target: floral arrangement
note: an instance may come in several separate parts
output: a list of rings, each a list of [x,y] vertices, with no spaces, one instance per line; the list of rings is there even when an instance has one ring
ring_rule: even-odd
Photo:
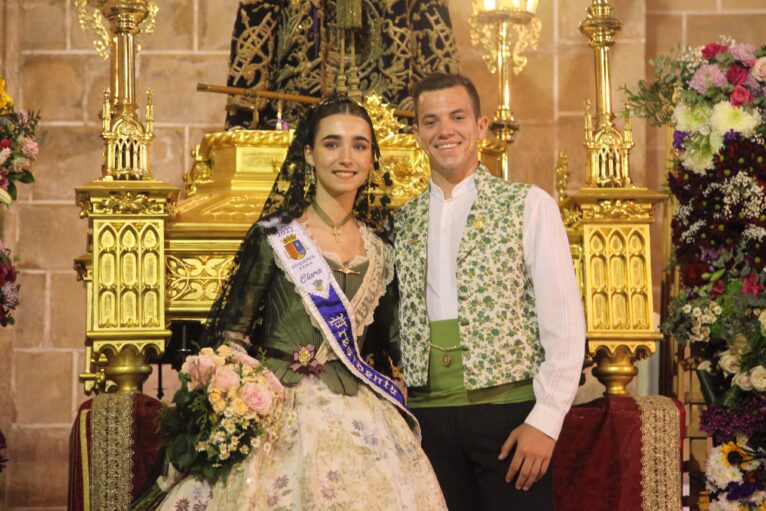
[[[714,447],[709,455],[706,466],[706,475],[709,488],[720,497],[712,501],[709,510],[714,511],[738,511],[761,510],[766,508],[766,494],[764,490],[766,467],[766,453],[762,450],[754,450],[748,446],[749,442],[746,437],[740,436],[735,440],[729,441]]]
[[[35,113],[20,111],[16,111],[12,100],[5,90],[5,80],[0,78],[0,202],[9,204],[16,199],[17,191],[15,182],[28,183],[34,182],[34,177],[30,170],[32,165],[38,156],[38,145],[35,134],[40,115]]]
[[[677,157],[667,182],[677,205],[672,222],[674,261],[680,272],[681,289],[670,305],[661,330],[679,341],[690,343],[701,387],[709,406],[701,418],[702,426],[718,444],[708,460],[708,485],[712,493],[711,509],[764,509],[766,498],[766,354],[766,144],[766,46],[757,49],[725,37],[704,47],[688,48],[654,60],[655,80],[639,82],[636,92],[626,89],[630,109],[660,125],[673,125],[673,144]]]
[[[187,357],[179,373],[181,387],[172,399],[176,406],[165,410],[160,419],[165,442],[167,459],[182,473],[195,475],[210,480],[226,477],[234,464],[243,459],[254,449],[270,450],[271,442],[275,439],[280,421],[284,399],[284,388],[275,375],[238,345],[223,345],[215,349],[203,348],[199,354]]]
[[[5,248],[1,240],[0,243],[0,326],[15,325],[15,320],[11,315],[18,304],[19,285],[16,283],[17,273],[9,249]]]

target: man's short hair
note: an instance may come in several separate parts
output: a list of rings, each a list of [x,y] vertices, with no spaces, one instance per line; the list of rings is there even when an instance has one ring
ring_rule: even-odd
[[[469,78],[459,74],[451,74],[440,72],[435,72],[425,77],[415,84],[412,94],[414,105],[416,120],[418,120],[418,101],[421,94],[425,92],[436,91],[451,88],[456,86],[460,86],[464,87],[470,96],[475,116],[478,119],[481,115],[480,99],[475,86]]]

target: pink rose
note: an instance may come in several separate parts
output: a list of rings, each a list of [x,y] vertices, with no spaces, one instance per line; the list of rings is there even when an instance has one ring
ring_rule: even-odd
[[[737,65],[733,65],[729,67],[726,73],[726,77],[729,83],[736,86],[741,85],[746,81],[748,74],[747,69]]]
[[[715,43],[709,43],[702,49],[702,54],[705,59],[709,60],[713,58],[719,54],[726,52],[728,50],[728,46]]]
[[[766,57],[761,57],[755,61],[755,63],[752,68],[751,73],[758,81],[762,82],[766,81]]]
[[[235,349],[233,344],[231,357],[234,362],[250,367],[254,369],[259,367],[260,365],[259,361],[248,354],[245,350],[238,346]]]
[[[270,411],[272,404],[272,396],[268,389],[262,386],[250,383],[244,386],[241,391],[241,396],[248,407],[260,415],[265,415]]]
[[[190,390],[201,388],[207,386],[215,370],[215,363],[211,358],[205,355],[193,356],[188,357],[182,367],[181,371],[189,375],[190,379],[188,386]]]
[[[217,368],[211,382],[211,387],[216,390],[225,393],[239,385],[240,381],[239,375],[229,366]]]
[[[38,150],[39,150],[37,142],[33,139],[25,137],[23,140],[22,153],[28,158],[32,160],[36,159],[38,155]]]
[[[736,85],[730,97],[730,103],[734,106],[740,106],[745,103],[751,103],[751,96],[749,91],[744,87],[740,85]]]

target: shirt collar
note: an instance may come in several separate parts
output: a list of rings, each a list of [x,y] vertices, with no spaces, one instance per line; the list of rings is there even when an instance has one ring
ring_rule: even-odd
[[[451,199],[455,199],[472,192],[476,190],[475,181],[476,172],[473,172],[459,183],[453,187],[451,194]],[[432,178],[429,178],[430,189],[431,197],[438,199],[442,201],[446,200],[443,192],[441,188],[433,182]]]

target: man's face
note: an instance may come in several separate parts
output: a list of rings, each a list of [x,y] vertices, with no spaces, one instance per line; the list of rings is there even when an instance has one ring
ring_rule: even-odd
[[[474,111],[469,93],[463,86],[455,86],[450,88],[422,93],[418,99],[418,118],[413,130],[420,145],[428,155],[432,172],[438,173],[445,179],[451,181],[460,180],[475,170],[478,163],[478,141],[486,135],[488,121],[486,117],[477,117]]]

